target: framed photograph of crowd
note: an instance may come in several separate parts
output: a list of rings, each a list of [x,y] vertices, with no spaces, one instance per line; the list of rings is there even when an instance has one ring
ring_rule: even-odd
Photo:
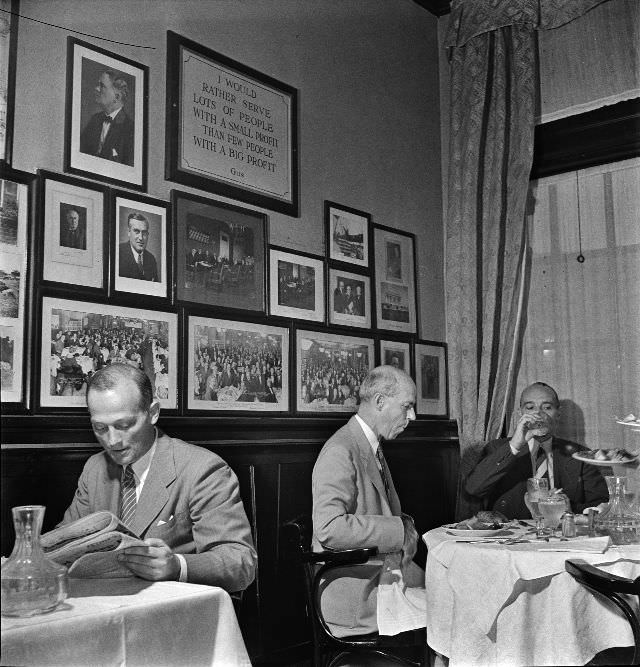
[[[359,405],[359,390],[362,380],[374,366],[374,341],[370,338],[361,338],[310,330],[296,330],[296,410],[301,413],[354,413]]]
[[[179,300],[236,310],[243,310],[265,313],[265,267],[267,230],[267,218],[265,214],[229,204],[173,190],[172,195],[172,213],[175,232],[177,296]]]
[[[371,216],[367,213],[325,200],[324,208],[325,212],[326,247],[328,251],[328,256],[330,260],[341,262],[366,269],[371,269]]]
[[[67,89],[66,94],[64,167],[66,171],[132,189],[145,190],[147,177],[148,67],[73,37],[68,37],[67,50]]]
[[[19,0],[0,0],[0,51],[0,102],[0,160],[10,164],[12,156],[13,136],[13,122],[15,110],[15,85],[19,12]]]
[[[269,247],[269,310],[271,315],[324,323],[325,319],[325,299],[324,295],[325,285],[325,266],[323,258],[301,253],[294,253],[282,248]]]
[[[32,175],[2,167],[0,171],[0,372],[1,399],[4,411],[15,409],[20,410],[28,406],[28,393],[26,389],[27,367],[26,341],[28,340],[27,314],[28,302],[28,233],[30,186],[33,179]]]
[[[412,375],[412,367],[410,353],[410,343],[403,341],[387,340],[379,339],[380,365],[390,365],[404,370],[407,374]]]
[[[376,307],[377,329],[408,333],[416,333],[415,235],[374,224]]]
[[[41,408],[77,408],[85,406],[87,381],[93,373],[108,365],[117,363],[128,364],[141,369],[149,376],[155,395],[163,409],[177,409],[177,317],[175,313],[162,312],[49,297],[43,297],[42,302],[41,326],[40,383],[39,399]]]
[[[446,352],[446,343],[419,341],[415,345],[415,377],[417,389],[416,414],[420,416],[431,417],[448,417],[447,365]]]
[[[289,375],[289,328],[271,326],[255,323],[190,316],[188,320],[187,382],[187,410],[269,412],[288,412],[290,408]]]
[[[168,202],[123,192],[112,192],[112,240],[113,254],[111,283],[116,291],[168,299],[171,282],[171,274],[168,250],[171,246],[170,240],[169,207]]]
[[[102,292],[106,291],[107,268],[106,255],[108,244],[107,227],[105,223],[107,203],[106,199],[107,187],[65,175],[39,170],[40,217],[38,245],[42,259],[41,279],[48,282],[76,285]]]
[[[329,324],[365,328],[371,328],[371,281],[369,276],[349,272],[330,267],[329,272]]]
[[[298,217],[298,197],[297,94],[296,89],[169,30],[167,36],[167,74],[166,161],[165,177],[169,180]]]

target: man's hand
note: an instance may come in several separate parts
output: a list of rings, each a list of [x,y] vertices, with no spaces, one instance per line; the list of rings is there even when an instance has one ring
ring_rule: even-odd
[[[549,426],[545,418],[535,414],[526,413],[521,416],[517,423],[515,431],[510,441],[510,446],[515,455],[528,446],[529,441],[537,436],[542,437],[547,436],[550,432]]]
[[[413,520],[410,516],[403,514],[402,519],[404,527],[404,539],[402,549],[402,561],[401,565],[403,569],[408,566],[417,550],[417,545],[418,535]]]
[[[180,563],[169,547],[163,540],[156,538],[149,538],[145,540],[145,546],[133,546],[123,549],[118,556],[118,560],[136,575],[144,579],[155,581],[178,580],[180,572]]]

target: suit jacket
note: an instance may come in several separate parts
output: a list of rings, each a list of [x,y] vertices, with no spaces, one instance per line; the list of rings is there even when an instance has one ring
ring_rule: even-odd
[[[133,256],[130,244],[128,241],[119,245],[119,273],[120,277],[159,282],[156,260],[152,253],[145,249],[143,252],[143,268],[144,272],[142,275]]]
[[[61,229],[60,236],[60,245],[64,247],[86,250],[86,230],[83,225],[79,224],[76,230],[72,231],[67,228]]]
[[[81,133],[80,140],[80,151],[129,166],[133,166],[134,156],[134,124],[122,108],[111,123],[102,148],[99,151],[100,137],[102,132],[104,113],[99,111],[91,118]]]
[[[220,586],[229,592],[243,590],[254,580],[257,559],[249,525],[239,493],[238,481],[234,473],[220,457],[204,449],[170,437],[159,432],[156,450],[130,526],[143,539],[151,537],[162,539],[176,553],[183,554],[187,564],[187,578],[188,582]],[[61,523],[66,524],[99,510],[108,510],[117,515],[119,510],[121,467],[112,462],[104,451],[89,458],[79,479],[76,494]]]
[[[336,637],[377,632],[376,611],[378,582],[385,554],[400,551],[404,540],[404,526],[401,516],[400,502],[391,479],[389,479],[389,501],[371,446],[354,416],[326,442],[314,466],[312,478],[313,512],[313,551],[351,549],[377,546],[382,557],[370,560],[362,565],[334,570],[324,580],[321,604],[323,615]]]
[[[529,449],[525,448],[518,456],[514,456],[509,445],[509,439],[505,438],[492,441],[486,444],[481,458],[466,480],[465,487],[467,492],[485,500],[489,507],[503,513],[509,518],[530,518],[530,513],[524,502],[524,495],[526,491],[526,480],[532,476],[532,468]],[[603,476],[595,466],[589,465],[572,458],[574,452],[585,450],[587,448],[573,442],[553,437],[552,443],[554,482],[556,488],[561,488],[569,498],[574,512],[580,513],[587,507],[597,505],[608,500],[608,492]]]

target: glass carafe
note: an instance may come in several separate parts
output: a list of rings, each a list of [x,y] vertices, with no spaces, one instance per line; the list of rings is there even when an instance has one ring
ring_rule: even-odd
[[[609,491],[609,499],[608,508],[596,517],[596,529],[599,534],[609,535],[614,544],[623,544],[640,543],[640,514],[631,502],[627,501],[626,494],[627,477],[622,476],[606,476],[605,480]]]
[[[1,566],[1,613],[5,616],[31,616],[52,611],[67,597],[67,569],[46,557],[40,545],[40,534],[45,510],[45,506],[22,506],[12,508],[16,537],[14,548],[10,556]]]

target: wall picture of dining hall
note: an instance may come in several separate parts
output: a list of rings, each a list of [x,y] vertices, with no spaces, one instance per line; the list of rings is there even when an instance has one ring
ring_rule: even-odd
[[[487,665],[623,664],[638,661],[640,544],[640,297],[638,77],[638,5],[632,0],[572,0],[559,7],[523,0],[506,10],[475,0],[371,0],[203,3],[176,0],[94,1],[2,0],[0,4],[0,193],[0,312],[2,383],[2,664],[111,664],[126,654],[126,664],[328,664],[344,651],[341,664],[374,664],[374,652],[388,664]],[[34,560],[46,558],[58,574],[27,600],[14,562],[28,535],[39,535]],[[121,241],[131,241],[126,260],[144,276],[153,256],[158,279],[123,278]],[[82,243],[62,242],[71,210],[79,211]],[[614,574],[623,604],[593,591]]]

